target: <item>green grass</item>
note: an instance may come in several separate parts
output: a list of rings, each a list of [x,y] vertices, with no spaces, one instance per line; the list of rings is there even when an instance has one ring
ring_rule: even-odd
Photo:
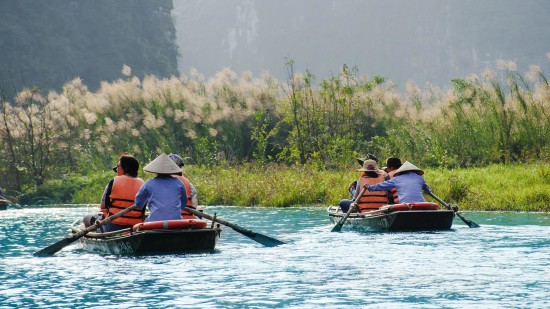
[[[197,166],[186,166],[185,170],[188,177],[198,190],[200,205],[226,205],[275,207],[308,206],[314,205],[321,206],[336,205],[340,199],[348,198],[347,189],[348,183],[358,177],[358,172],[352,168],[342,171],[317,170],[311,166],[290,167],[273,164],[262,165],[256,164],[247,164],[237,167],[202,168]],[[439,197],[449,203],[457,203],[462,210],[512,211],[550,212],[550,166],[546,163],[531,163],[522,165],[492,165],[481,168],[463,168],[450,170],[442,169],[425,169],[425,178],[434,193]],[[104,171],[85,176],[73,176],[47,183],[40,191],[26,194],[27,199],[33,196],[48,197],[51,202],[72,203],[99,203],[105,186],[115,174],[109,171]],[[146,179],[155,175],[146,173],[139,176]]]
[[[491,211],[495,210],[514,211],[539,211],[550,212],[550,166],[544,162],[535,164],[515,165],[491,165],[487,167],[449,170],[430,170],[426,173],[425,177],[435,194],[446,200],[456,203],[463,209]]]

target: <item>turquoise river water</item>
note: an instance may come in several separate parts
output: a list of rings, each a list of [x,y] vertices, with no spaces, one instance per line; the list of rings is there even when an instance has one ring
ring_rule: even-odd
[[[464,212],[466,217],[482,226],[477,229],[468,228],[457,216],[451,231],[427,232],[362,233],[347,231],[333,234],[325,209],[313,207],[281,209],[243,208],[220,206],[206,206],[205,212],[254,231],[282,240],[288,244],[276,247],[264,247],[225,226],[215,252],[205,253],[139,256],[114,256],[86,253],[74,244],[50,257],[34,257],[33,253],[66,237],[70,223],[95,210],[93,205],[67,206],[60,205],[0,211],[0,308],[314,308],[550,308],[550,215],[537,213]]]

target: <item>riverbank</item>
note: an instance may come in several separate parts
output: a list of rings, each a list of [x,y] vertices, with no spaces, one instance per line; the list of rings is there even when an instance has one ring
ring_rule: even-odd
[[[272,164],[265,165],[248,164],[236,167],[227,167],[207,168],[195,166],[185,166],[185,173],[198,190],[200,205],[225,205],[248,206],[283,207],[313,205],[325,206],[337,204],[339,200],[348,197],[346,188],[351,181],[358,177],[358,172],[351,168],[343,171],[318,170],[311,166],[290,167]],[[425,178],[434,193],[445,201],[458,204],[461,210],[516,211],[550,212],[550,166],[544,162],[518,165],[491,165],[483,168],[439,169],[425,169]],[[88,175],[66,177],[48,182],[39,191],[25,194],[19,202],[28,204],[39,203],[99,203],[105,186],[115,174],[107,170]],[[152,174],[140,172],[140,177],[146,179],[152,177]]]
[[[202,203],[209,205],[255,205],[277,207],[304,205],[336,205],[340,199],[348,197],[346,188],[350,182],[358,177],[358,171],[352,170],[339,172],[335,171],[317,171],[311,168],[291,168],[270,165],[265,167],[246,167],[214,170],[209,171],[189,169],[189,177],[199,190]],[[527,165],[493,165],[482,168],[456,169],[452,170],[438,169],[426,169],[424,175],[433,192],[445,201],[458,204],[463,210],[512,211],[537,211],[550,212],[550,166],[543,164],[529,164]]]

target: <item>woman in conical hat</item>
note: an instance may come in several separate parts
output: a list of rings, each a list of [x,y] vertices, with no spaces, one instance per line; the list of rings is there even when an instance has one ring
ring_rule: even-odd
[[[395,175],[404,174],[410,172],[414,172],[419,175],[421,176],[425,173],[422,170],[411,163],[407,161],[401,165],[401,167],[396,170]]]
[[[143,209],[146,205],[149,209],[150,213],[149,217],[145,220],[146,222],[182,219],[181,211],[185,206],[187,202],[187,197],[185,185],[178,179],[171,176],[181,172],[181,168],[171,159],[164,152],[144,167],[144,171],[158,174],[154,178],[147,180],[137,193],[135,203],[139,209]]]
[[[431,191],[429,187],[422,176],[424,173],[422,170],[411,163],[406,161],[395,173],[393,178],[377,184],[368,186],[367,189],[370,191],[389,190],[395,188],[397,192],[400,203],[406,203],[425,202],[422,192],[430,193]]]

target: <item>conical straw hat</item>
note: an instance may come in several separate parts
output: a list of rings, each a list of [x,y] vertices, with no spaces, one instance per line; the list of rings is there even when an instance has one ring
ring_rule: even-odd
[[[419,175],[423,175],[424,173],[421,169],[410,163],[411,162],[406,161],[400,168],[396,170],[395,175],[398,175],[404,172],[410,171],[414,171],[415,172]]]
[[[148,172],[159,174],[173,174],[182,172],[181,168],[172,160],[167,155],[163,153],[146,165],[143,169]]]

